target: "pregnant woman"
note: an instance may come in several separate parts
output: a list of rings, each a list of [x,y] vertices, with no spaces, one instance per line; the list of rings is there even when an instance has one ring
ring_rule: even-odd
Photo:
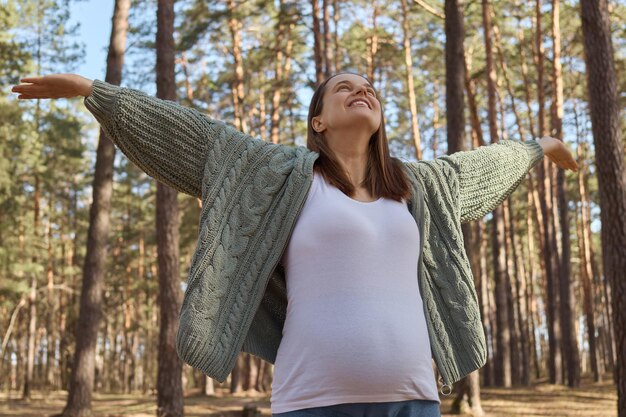
[[[510,140],[429,161],[406,162],[390,157],[382,107],[377,93],[366,78],[350,73],[334,74],[319,85],[312,98],[307,121],[307,147],[293,147],[260,141],[200,112],[132,90],[66,73],[22,79],[13,89],[21,99],[85,97],[84,103],[112,140],[135,164],[160,181],[203,200],[198,240],[187,284],[176,343],[181,359],[219,381],[225,381],[242,349],[275,364],[271,403],[274,417],[332,416],[387,417],[440,416],[439,400],[432,359],[446,388],[486,363],[486,348],[470,266],[464,250],[461,223],[480,218],[500,205],[545,155],[561,168],[576,170],[576,163],[561,141],[549,137],[521,142]]]

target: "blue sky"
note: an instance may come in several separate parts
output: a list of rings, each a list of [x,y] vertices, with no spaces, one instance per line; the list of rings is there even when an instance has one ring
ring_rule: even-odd
[[[76,72],[85,77],[92,79],[99,79],[103,80],[106,72],[106,58],[111,29],[111,19],[113,14],[114,0],[86,0],[79,2],[71,2],[71,23],[80,22],[80,40],[85,43],[86,49],[85,63],[79,66]]]

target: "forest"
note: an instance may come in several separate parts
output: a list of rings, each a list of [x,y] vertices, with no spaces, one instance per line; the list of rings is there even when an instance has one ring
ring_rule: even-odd
[[[501,205],[485,217],[463,225],[463,240],[471,265],[487,347],[487,364],[451,387],[439,385],[443,415],[544,416],[626,416],[626,168],[625,164],[626,46],[626,4],[621,0],[391,0],[252,0],[110,0],[108,52],[100,80],[176,102],[226,122],[245,134],[276,144],[306,146],[308,104],[317,85],[334,73],[349,72],[365,75],[377,89],[383,109],[391,154],[404,161],[428,160],[506,140],[530,141],[547,135],[563,141],[576,158],[578,172],[561,170],[545,158]],[[119,152],[80,99],[20,100],[10,91],[23,77],[76,72],[85,58],[84,27],[71,21],[72,5],[85,0],[0,0],[0,238],[0,416],[36,415],[91,416],[268,415],[274,365],[252,355],[240,353],[232,373],[222,384],[179,360],[174,344],[180,309],[198,237],[202,201],[156,182]]]

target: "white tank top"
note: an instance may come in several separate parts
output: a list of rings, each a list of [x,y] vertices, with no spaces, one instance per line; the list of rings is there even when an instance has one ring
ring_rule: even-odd
[[[282,340],[277,353],[272,386],[271,411],[277,413],[344,403],[403,401],[413,399],[439,400],[431,359],[431,352],[417,276],[420,243],[417,225],[407,208],[406,203],[384,198],[371,202],[360,202],[347,196],[315,172],[312,187],[296,224],[281,262],[285,270],[288,304]]]

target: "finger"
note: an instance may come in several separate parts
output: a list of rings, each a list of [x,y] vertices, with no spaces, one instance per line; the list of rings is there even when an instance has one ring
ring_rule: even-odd
[[[21,85],[15,86],[12,88],[12,92],[28,94],[43,94],[44,92],[43,88],[46,88],[44,87],[32,84],[23,84]]]
[[[26,77],[20,79],[20,82],[27,83],[35,83],[39,82],[44,78],[42,77]]]
[[[38,95],[26,94],[20,94],[17,98],[20,100],[33,100],[35,99],[48,98],[43,96]]]
[[[21,84],[19,85],[13,86],[11,90],[12,92],[16,92],[18,93],[27,91],[27,88],[33,84]]]

